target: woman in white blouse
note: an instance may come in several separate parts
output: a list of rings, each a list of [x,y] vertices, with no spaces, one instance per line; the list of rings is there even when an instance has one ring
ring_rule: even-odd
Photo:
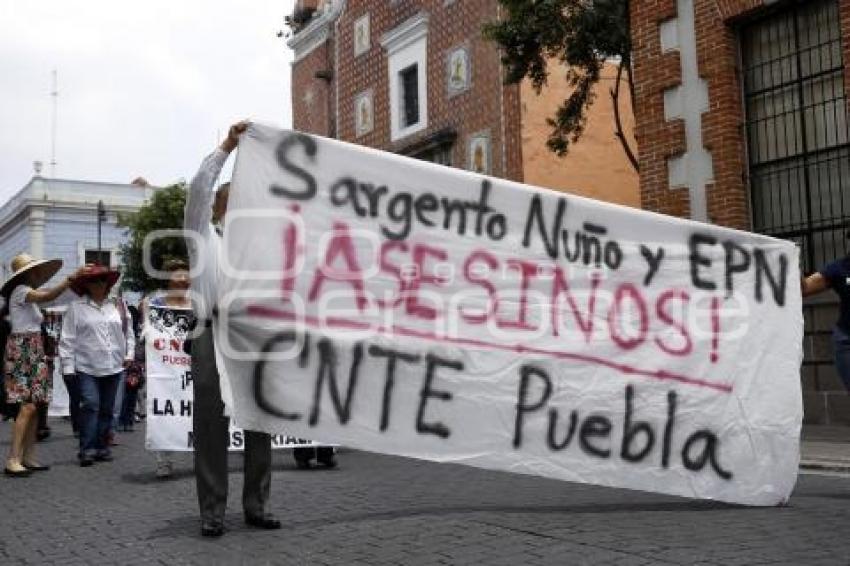
[[[75,374],[81,393],[80,422],[80,447],[78,455],[81,467],[91,466],[95,461],[111,461],[112,457],[107,441],[107,435],[111,430],[116,390],[124,370],[134,358],[134,335],[128,314],[123,304],[108,299],[108,293],[119,277],[119,272],[101,266],[87,264],[73,280],[72,289],[83,297],[69,306],[64,316],[59,348],[59,353],[63,375]]]
[[[71,278],[50,289],[38,289],[53,277],[63,264],[61,260],[36,260],[27,254],[20,254],[11,261],[11,267],[14,273],[0,289],[0,294],[6,299],[11,330],[6,344],[4,371],[7,402],[20,406],[13,429],[11,447],[4,471],[7,476],[16,477],[28,476],[33,471],[44,471],[50,467],[37,463],[34,453],[36,439],[37,419],[36,403],[49,403],[52,389],[52,377],[49,373],[41,332],[42,314],[37,304],[53,301],[71,285]]]

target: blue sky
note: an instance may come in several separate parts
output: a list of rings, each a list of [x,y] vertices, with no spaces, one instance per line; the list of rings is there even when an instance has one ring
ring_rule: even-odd
[[[56,155],[56,177],[125,183],[140,175],[154,184],[166,184],[192,175],[204,154],[214,147],[218,135],[225,135],[228,124],[245,117],[283,126],[291,126],[290,71],[292,53],[275,33],[283,27],[283,17],[291,12],[293,0],[196,0],[128,2],[110,0],[0,0],[0,204],[16,192],[31,178],[35,159],[45,162],[43,174],[50,176],[52,69],[57,69],[59,86]]]

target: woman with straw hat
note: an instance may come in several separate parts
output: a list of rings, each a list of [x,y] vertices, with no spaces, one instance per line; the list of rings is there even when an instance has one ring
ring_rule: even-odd
[[[119,271],[98,265],[85,265],[75,276],[71,284],[72,290],[83,298],[70,304],[64,315],[59,347],[59,352],[63,375],[76,374],[81,396],[79,461],[81,466],[90,466],[96,461],[112,461],[112,456],[106,439],[112,429],[113,411],[118,384],[124,370],[134,359],[135,339],[128,315],[122,304],[108,300],[109,292],[119,278]]]
[[[4,371],[7,402],[21,405],[13,428],[11,447],[4,471],[7,476],[18,477],[28,476],[33,471],[47,470],[48,466],[41,465],[35,460],[34,449],[38,422],[36,404],[50,402],[52,386],[41,331],[43,316],[37,305],[55,300],[72,284],[71,277],[51,289],[40,289],[62,266],[61,259],[37,260],[27,254],[18,254],[11,262],[13,273],[0,289],[0,293],[7,302],[11,332],[6,343]]]

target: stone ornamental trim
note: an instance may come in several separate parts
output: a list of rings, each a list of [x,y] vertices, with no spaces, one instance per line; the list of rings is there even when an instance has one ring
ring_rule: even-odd
[[[322,13],[316,17],[304,28],[290,38],[286,45],[294,51],[294,62],[298,62],[327,41],[329,37],[329,27],[338,18],[345,8],[347,0],[328,0]]]

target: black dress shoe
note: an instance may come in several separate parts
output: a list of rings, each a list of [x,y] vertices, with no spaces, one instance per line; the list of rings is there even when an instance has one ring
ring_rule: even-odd
[[[224,533],[224,528],[223,523],[215,521],[203,521],[201,528],[201,535],[205,537],[214,537],[212,538],[221,537]]]
[[[245,515],[245,521],[247,525],[261,529],[269,530],[280,529],[281,527],[281,522],[272,515],[268,513],[260,516]]]
[[[28,470],[33,472],[38,471],[46,471],[50,469],[50,465],[32,464],[23,463],[22,465]]]
[[[317,448],[317,462],[329,468],[333,468],[337,466],[337,463],[333,447],[330,447]]]
[[[81,456],[79,459],[79,463],[81,467],[88,467],[93,465],[94,463],[94,459],[88,456]]]
[[[299,469],[309,469],[311,461],[315,454],[315,450],[312,448],[295,448],[291,451],[293,456]]]
[[[27,477],[31,475],[31,471],[27,469],[19,470],[11,470],[7,468],[4,468],[4,474],[9,477]]]

